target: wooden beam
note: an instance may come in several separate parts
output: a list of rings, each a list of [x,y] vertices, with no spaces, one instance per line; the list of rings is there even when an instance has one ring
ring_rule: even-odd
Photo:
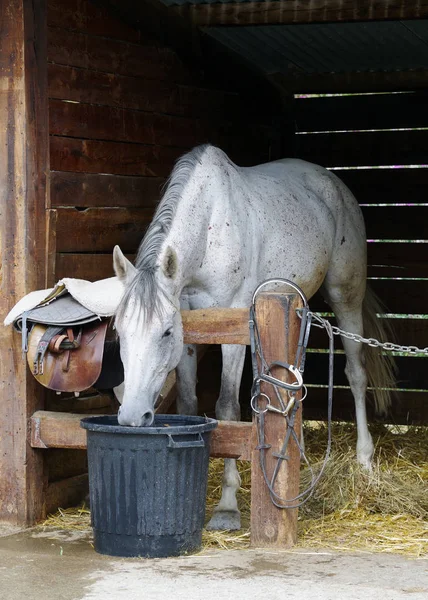
[[[371,0],[268,0],[264,1],[239,3],[185,5],[173,6],[168,9],[171,15],[182,18],[186,17],[195,25],[200,27],[219,26],[246,26],[296,24],[350,22],[380,20],[399,20],[423,18],[428,17],[428,2],[424,0],[419,2],[409,2],[405,0],[385,0],[378,2]]]
[[[248,308],[238,309],[211,308],[213,309],[202,309],[187,311],[182,311],[182,317],[184,332],[184,343],[197,344],[232,344],[249,345],[249,329],[248,324],[249,316],[249,312]]]
[[[80,427],[80,421],[83,416],[92,416],[48,411],[38,411],[33,414],[30,424],[30,443],[33,448],[65,448],[82,450],[86,448],[86,431]],[[243,460],[251,460],[251,441],[252,423],[222,421],[213,433],[211,455],[216,457],[231,458],[239,458]]]
[[[261,467],[260,459],[264,458],[264,466],[268,479],[272,481],[273,474],[278,466],[278,454],[282,453],[288,423],[281,415],[268,411],[264,416],[265,441],[270,446],[264,450],[257,450],[254,443],[251,477],[251,546],[258,547],[290,548],[297,542],[297,509],[279,509],[273,503]],[[281,294],[277,292],[261,292],[256,300],[256,317],[265,361],[269,366],[274,360],[293,364],[300,331],[300,320],[294,310],[302,305],[300,298],[296,295]],[[295,498],[299,492],[300,452],[292,436],[285,451],[287,458],[281,461],[276,480],[273,485],[274,492],[282,499],[287,500]],[[269,383],[261,383],[261,392],[269,396],[271,400],[271,405],[279,409],[280,405]],[[270,374],[283,381],[295,380],[288,371],[279,367],[273,367]],[[302,412],[300,407],[295,416],[295,431],[300,433]],[[280,391],[285,407],[289,400],[288,394],[284,389]],[[258,407],[263,410],[267,403],[261,396]],[[254,427],[258,426],[257,418]]]
[[[52,513],[57,511],[59,506],[61,508],[66,508],[71,506],[75,506],[82,502],[89,490],[89,481],[88,474],[82,474],[60,480],[49,484],[44,501],[45,510],[46,514]]]
[[[410,71],[403,71],[381,72],[377,71],[365,72],[328,73],[322,74],[275,73],[267,75],[270,82],[283,92],[307,94],[375,92],[382,92],[426,90],[428,79],[428,69],[419,69]]]
[[[0,155],[0,261],[1,265],[0,288],[0,314],[6,315],[16,302],[32,290],[46,288],[46,237],[47,179],[49,171],[48,140],[46,34],[46,0],[3,0],[0,4],[0,132],[2,143]],[[43,517],[43,499],[45,483],[43,456],[28,445],[26,435],[28,419],[33,412],[43,407],[43,391],[31,374],[22,358],[19,336],[15,336],[12,328],[0,327],[0,396],[2,415],[0,422],[0,520],[20,525],[31,524]]]

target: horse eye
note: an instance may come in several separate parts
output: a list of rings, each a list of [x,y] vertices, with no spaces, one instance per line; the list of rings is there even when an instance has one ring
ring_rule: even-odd
[[[162,338],[170,336],[172,332],[172,328],[167,329],[165,332],[164,331]]]

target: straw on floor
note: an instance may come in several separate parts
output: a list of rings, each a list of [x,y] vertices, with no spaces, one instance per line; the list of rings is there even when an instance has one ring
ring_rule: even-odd
[[[332,453],[323,476],[312,498],[299,511],[298,546],[353,551],[395,552],[415,557],[428,556],[428,428],[372,426],[372,432],[376,447],[373,469],[370,473],[360,468],[355,459],[356,434],[354,424],[333,424]],[[242,529],[238,532],[203,532],[204,548],[242,549],[249,546],[250,496],[250,464],[245,462],[239,462],[242,484],[237,497],[242,514]],[[307,423],[305,427],[305,441],[307,454],[316,471],[320,466],[325,449],[327,432],[325,424]],[[84,508],[62,510],[49,518],[44,525],[83,530],[90,528],[89,511]],[[221,459],[212,459],[210,463],[207,500],[207,520],[219,499],[221,490],[222,464]],[[301,488],[307,487],[310,477],[307,469],[302,469]]]

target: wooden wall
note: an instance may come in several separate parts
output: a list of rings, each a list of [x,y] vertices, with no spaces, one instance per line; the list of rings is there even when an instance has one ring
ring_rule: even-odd
[[[161,189],[177,158],[196,145],[208,142],[218,145],[237,163],[247,165],[270,160],[272,140],[277,138],[265,117],[252,114],[237,91],[226,91],[215,86],[190,65],[185,65],[175,52],[120,21],[115,15],[86,0],[48,0],[47,60],[50,166],[50,207],[48,211],[48,282],[52,284],[65,276],[95,280],[112,276],[112,249],[117,243],[131,259],[137,249],[160,198]],[[45,450],[48,483],[45,498],[46,511],[78,502],[86,490],[86,453],[62,450]],[[47,392],[44,409],[80,413],[104,413],[113,410],[110,398],[88,391],[82,399]]]
[[[419,92],[348,95],[328,97],[297,97],[295,101],[295,156],[329,167],[349,186],[362,206],[368,237],[368,282],[385,305],[387,313],[394,314],[396,318],[388,318],[395,330],[398,344],[424,347],[428,345],[428,313],[426,301],[428,293],[428,206],[427,201],[428,179],[428,133],[427,92]],[[428,393],[427,358],[402,356],[395,356],[398,369],[397,385],[399,390],[394,400],[392,419],[401,422],[426,422],[428,417]],[[309,355],[307,380],[316,384],[327,384],[327,355]],[[352,399],[348,390],[341,388],[335,392],[336,417],[352,412]],[[313,405],[314,415],[325,405],[325,391],[313,389],[307,407]],[[339,353],[336,357],[335,385],[348,387],[343,370],[345,358]],[[319,334],[314,332],[310,343],[313,348],[326,347]],[[315,297],[311,303],[313,309],[329,311],[320,297]]]
[[[51,264],[52,279],[56,280],[64,276],[98,279],[112,275],[112,249],[116,243],[129,255],[136,251],[160,197],[160,189],[177,158],[196,145],[207,142],[219,145],[236,161],[242,164],[253,164],[270,158],[269,129],[263,126],[257,127],[256,117],[250,130],[246,128],[241,100],[237,93],[212,88],[179,59],[173,51],[146,37],[85,0],[50,0],[48,14],[48,65],[51,180],[51,241],[55,240]]]

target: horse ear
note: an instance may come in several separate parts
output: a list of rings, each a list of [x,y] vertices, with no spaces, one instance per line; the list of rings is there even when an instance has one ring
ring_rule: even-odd
[[[166,251],[165,255],[162,261],[162,269],[166,277],[171,278],[169,279],[174,279],[176,274],[178,265],[178,261],[176,253],[171,247],[168,247]]]
[[[135,276],[136,270],[132,264],[124,255],[118,245],[115,245],[113,253],[113,265],[115,273],[119,280],[125,283],[130,280]]]

